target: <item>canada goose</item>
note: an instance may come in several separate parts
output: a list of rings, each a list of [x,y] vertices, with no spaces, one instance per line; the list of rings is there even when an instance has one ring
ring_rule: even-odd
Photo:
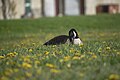
[[[69,32],[69,36],[65,35],[63,35],[57,36],[53,38],[42,45],[55,45],[64,44],[68,42],[68,40],[70,44],[79,44],[77,45],[83,44],[78,35],[77,31],[75,29],[71,29]]]

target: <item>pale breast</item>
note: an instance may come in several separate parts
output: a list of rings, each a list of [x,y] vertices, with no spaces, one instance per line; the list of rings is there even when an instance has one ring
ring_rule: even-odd
[[[84,43],[78,38],[73,40],[73,44],[78,44],[79,45]]]

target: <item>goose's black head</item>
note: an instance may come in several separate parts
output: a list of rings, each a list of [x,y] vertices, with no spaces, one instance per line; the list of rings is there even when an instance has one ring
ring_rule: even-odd
[[[74,38],[79,38],[78,35],[77,31],[75,29],[71,29],[69,32],[69,37]]]
[[[71,29],[69,32],[69,37],[71,43],[74,39],[80,38],[79,37],[77,31],[75,29]]]

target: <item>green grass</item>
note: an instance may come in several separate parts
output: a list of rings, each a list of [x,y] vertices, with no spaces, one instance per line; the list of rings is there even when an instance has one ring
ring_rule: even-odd
[[[86,16],[71,16],[48,18],[33,19],[15,20],[1,20],[0,23],[0,80],[119,80],[120,78],[120,15],[118,14],[116,15],[108,15]],[[75,28],[78,32],[80,36],[84,43],[84,45],[70,45],[66,44],[57,46],[43,46],[42,44],[48,40],[55,36],[64,34],[68,35],[68,31],[72,28]]]

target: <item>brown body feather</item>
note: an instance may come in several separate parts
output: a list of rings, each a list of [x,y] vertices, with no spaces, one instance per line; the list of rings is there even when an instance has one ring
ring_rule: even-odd
[[[55,37],[43,44],[44,45],[54,45],[65,44],[69,38],[69,36],[65,35],[61,35],[56,37]]]

